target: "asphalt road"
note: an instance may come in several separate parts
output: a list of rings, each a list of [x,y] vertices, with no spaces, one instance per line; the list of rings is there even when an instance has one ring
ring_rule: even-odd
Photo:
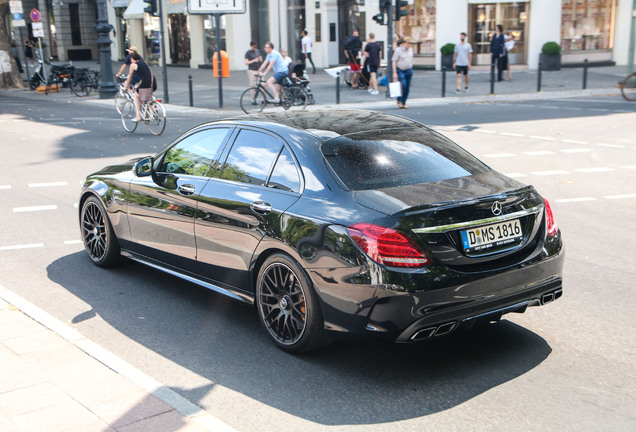
[[[154,137],[141,126],[135,134],[125,133],[111,106],[92,103],[59,103],[43,98],[37,101],[0,96],[2,173],[0,187],[0,283],[76,329],[94,341],[240,431],[423,431],[508,431],[512,430],[607,431],[636,431],[636,326],[632,315],[636,305],[633,234],[636,230],[636,106],[616,97],[454,105],[418,108],[398,112],[430,124],[468,149],[497,170],[536,186],[552,205],[566,244],[564,296],[552,304],[505,317],[499,324],[419,345],[404,346],[340,341],[319,352],[296,357],[285,354],[268,341],[251,308],[131,261],[111,271],[92,266],[80,242],[76,202],[83,177],[103,166],[156,151],[190,127],[212,117],[204,112],[172,113],[164,136]]]

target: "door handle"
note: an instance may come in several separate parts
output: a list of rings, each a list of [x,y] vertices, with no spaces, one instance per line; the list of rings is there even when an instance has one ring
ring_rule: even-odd
[[[196,189],[194,185],[190,184],[183,184],[178,187],[178,190],[181,194],[186,195],[193,195]]]
[[[258,201],[250,204],[250,207],[253,212],[260,214],[267,214],[271,212],[272,211],[272,207],[269,203],[262,201]]]

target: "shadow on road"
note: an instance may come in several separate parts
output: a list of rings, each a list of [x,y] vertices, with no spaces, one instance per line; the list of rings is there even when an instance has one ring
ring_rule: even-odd
[[[125,261],[115,269],[106,270],[93,266],[83,251],[56,260],[47,267],[48,277],[91,306],[92,310],[72,320],[80,325],[97,314],[124,335],[169,360],[209,380],[214,385],[220,385],[294,416],[325,425],[374,424],[417,418],[449,409],[528,372],[545,360],[551,354],[551,347],[540,336],[509,321],[417,345],[401,345],[367,342],[337,342],[321,351],[295,357],[278,350],[267,338],[252,308],[137,263]],[[212,385],[192,390],[173,389],[194,403],[204,407]]]

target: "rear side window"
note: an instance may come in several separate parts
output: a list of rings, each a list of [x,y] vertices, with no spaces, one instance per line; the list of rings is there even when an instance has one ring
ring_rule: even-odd
[[[250,130],[242,130],[236,139],[231,149],[224,166],[221,175],[222,179],[262,186],[266,185],[267,179],[271,169],[279,154],[283,146],[282,142],[276,138],[268,134]]]
[[[351,190],[363,190],[387,188],[413,184],[425,183],[467,176],[486,171],[488,167],[453,142],[425,128],[409,128],[378,131],[343,136],[331,139],[322,144],[321,150],[325,158],[340,180]]]
[[[290,153],[285,147],[280,155],[272,172],[270,179],[268,183],[268,187],[282,190],[290,192],[300,192],[300,181],[298,171],[294,163]]]

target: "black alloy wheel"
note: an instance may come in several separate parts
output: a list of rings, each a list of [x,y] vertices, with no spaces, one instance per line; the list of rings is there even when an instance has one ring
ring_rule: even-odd
[[[324,337],[324,323],[318,299],[308,279],[300,267],[286,255],[276,254],[268,258],[259,271],[256,289],[256,303],[260,320],[270,337],[279,348],[291,353],[297,353],[309,351],[321,347],[329,341]]]
[[[91,196],[83,203],[81,214],[81,223],[82,239],[86,250],[93,263],[101,267],[107,267],[112,265],[116,262],[120,255],[120,250],[118,242],[104,208],[99,200],[95,197]]]

